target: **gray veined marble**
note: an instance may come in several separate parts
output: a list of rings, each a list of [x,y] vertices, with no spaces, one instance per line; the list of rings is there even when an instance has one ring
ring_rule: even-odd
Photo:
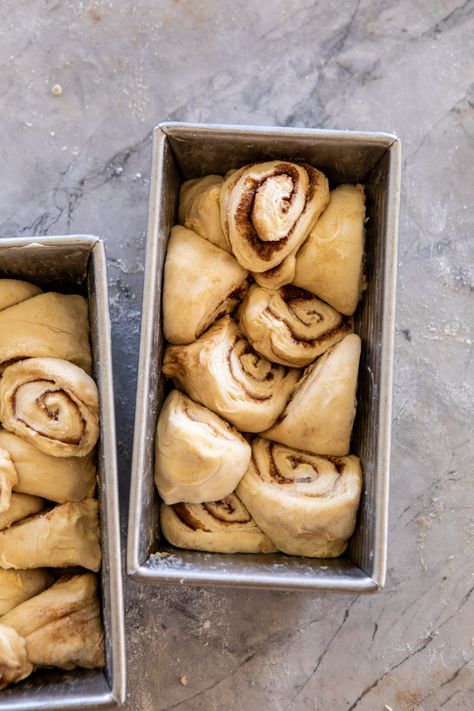
[[[128,485],[150,158],[151,126],[165,119],[385,130],[399,134],[404,148],[403,202],[401,219],[388,584],[383,593],[371,597],[146,587],[128,583],[129,711],[269,709],[279,711],[470,711],[474,706],[474,560],[473,392],[474,136],[474,1],[348,0],[332,3],[309,0],[164,0],[64,1],[4,0],[0,8],[0,88],[2,123],[0,138],[0,236],[86,232],[102,234],[107,242],[113,328],[122,495],[125,515]],[[56,83],[63,87],[60,97],[50,93]]]

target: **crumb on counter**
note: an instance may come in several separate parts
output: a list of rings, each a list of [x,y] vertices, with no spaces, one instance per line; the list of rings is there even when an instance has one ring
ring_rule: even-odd
[[[188,682],[188,677],[186,675],[182,675],[180,679],[180,683],[184,686],[187,686]]]
[[[61,96],[62,94],[62,88],[60,84],[56,84],[52,86],[51,91],[52,95],[55,96]]]

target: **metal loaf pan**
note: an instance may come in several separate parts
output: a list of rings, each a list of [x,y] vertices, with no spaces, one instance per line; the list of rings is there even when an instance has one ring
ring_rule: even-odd
[[[32,281],[46,290],[55,290],[67,293],[81,293],[88,298],[93,360],[93,375],[98,385],[100,397],[100,437],[97,457],[102,556],[102,566],[99,577],[106,648],[106,670],[77,670],[70,672],[55,670],[38,670],[29,679],[0,692],[0,711],[113,707],[125,699],[125,656],[117,472],[110,328],[105,253],[102,241],[94,236],[65,236],[0,239],[0,277],[18,278]]]
[[[397,239],[400,184],[400,144],[395,136],[383,133],[169,123],[155,127],[137,397],[128,542],[128,572],[135,580],[152,583],[177,582],[187,584],[362,592],[376,591],[384,585],[386,566],[388,501]],[[170,228],[176,222],[179,187],[183,180],[211,173],[223,174],[228,170],[248,163],[271,159],[305,161],[323,170],[333,186],[343,182],[362,182],[366,185],[368,217],[366,247],[366,267],[368,287],[356,316],[356,329],[363,339],[363,352],[359,376],[358,407],[351,451],[360,455],[365,475],[365,484],[355,533],[345,556],[333,561],[275,555],[224,555],[174,549],[159,538],[159,499],[153,483],[153,451],[156,422],[164,394],[164,381],[160,371],[164,343],[161,328],[161,296],[163,265]]]

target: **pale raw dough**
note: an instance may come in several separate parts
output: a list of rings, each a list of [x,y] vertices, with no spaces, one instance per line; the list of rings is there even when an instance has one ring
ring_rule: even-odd
[[[8,508],[0,514],[0,531],[6,529],[18,521],[41,511],[45,506],[45,501],[41,498],[24,494],[12,492],[10,499],[10,503]]]
[[[47,587],[53,584],[54,578],[50,571],[46,569],[18,570],[6,570],[0,569],[0,615],[4,615],[15,607],[41,592]]]
[[[234,493],[219,501],[197,504],[181,503],[170,506],[163,504],[160,511],[161,526],[163,533],[171,544],[177,547],[211,552],[232,553],[268,553],[276,550],[269,538],[259,529],[245,507]]]
[[[155,483],[162,498],[166,504],[185,502],[197,503],[218,500],[232,493],[248,466],[251,454],[250,444],[233,427],[214,413],[193,401],[179,390],[173,390],[168,396],[163,404],[158,421],[155,444]]]
[[[284,443],[289,446],[319,454],[343,456],[349,453],[351,433],[356,410],[356,392],[361,343],[359,336],[355,334],[349,334],[306,369],[302,378],[299,382],[288,405],[275,425],[261,434],[269,439]]]
[[[175,384],[194,400],[204,405],[233,424],[241,431],[259,432],[271,426],[282,411],[300,375],[299,371],[273,364],[256,353],[239,331],[237,324],[227,315],[218,321],[195,343],[185,346],[167,346],[163,362],[163,373],[174,380]]]
[[[27,656],[25,640],[13,628],[0,624],[0,689],[3,689],[10,684],[18,682],[30,675],[33,670],[33,666]]]
[[[30,358],[7,367],[0,382],[0,417],[4,428],[24,438],[45,453],[59,457],[82,456],[89,454],[95,445],[99,435],[99,403],[97,386],[90,376],[79,367],[64,360],[53,358]]]
[[[364,186],[344,184],[331,191],[329,204],[317,222],[309,237],[301,248],[297,255],[294,283],[318,296],[344,315],[352,315],[357,307],[364,285],[363,269],[365,209]]]
[[[39,287],[38,287],[25,281],[13,279],[0,279],[0,311],[11,307],[43,292]]]
[[[173,344],[186,344],[194,341],[217,319],[233,310],[244,295],[248,285],[246,279],[248,272],[240,266],[234,257],[185,227],[175,226],[171,231],[165,260],[163,290],[163,327],[165,338]]]
[[[304,367],[353,330],[350,317],[344,317],[312,294],[292,285],[285,286],[278,290],[267,290],[253,284],[248,292],[239,310],[239,326],[255,350],[270,360],[291,367]]]
[[[221,188],[224,180],[222,176],[216,175],[208,175],[204,177],[190,180],[183,183],[180,190],[179,207],[179,223],[192,230],[202,237],[224,250],[231,252],[230,247],[222,230],[220,219],[220,198]]]
[[[258,285],[270,289],[277,289],[283,286],[291,283],[294,279],[296,267],[296,256],[294,252],[285,258],[282,262],[275,267],[267,271],[259,273],[253,273],[252,275]]]
[[[89,337],[88,304],[85,298],[78,295],[66,295],[50,292],[34,296],[0,312],[0,370],[13,361],[33,357],[51,357],[64,359],[72,362],[90,373],[92,364]]]
[[[301,246],[327,204],[329,197],[328,181],[322,173],[312,166],[281,161],[271,161],[247,165],[226,177],[222,187],[220,200],[222,229],[238,262],[252,272],[264,272],[276,266]]]
[[[104,638],[100,615],[100,607],[97,595],[97,581],[94,575],[88,573],[75,575],[64,575],[53,585],[36,596],[21,604],[0,618],[0,624],[14,629],[25,641],[28,658],[34,666],[45,665],[70,670],[77,667],[95,668],[104,666]]]
[[[18,474],[8,451],[4,449],[0,446],[0,514],[6,511],[10,506],[12,488],[18,483]]]
[[[362,474],[359,459],[355,456],[325,458],[284,446],[258,437],[252,444],[252,458],[249,468],[237,488],[237,492],[260,528],[265,532],[282,552],[292,555],[327,558],[339,556],[343,553],[354,530],[362,486]]]
[[[18,480],[14,487],[14,491],[37,496],[60,503],[68,501],[79,501],[87,497],[93,496],[96,485],[97,473],[93,458],[93,453],[82,457],[57,457],[42,452],[21,437],[5,430],[0,429],[0,448],[8,452],[14,465]]]
[[[96,572],[100,569],[101,553],[99,535],[98,502],[94,499],[87,499],[78,503],[74,502],[62,504],[18,523],[0,532],[0,568],[24,569],[46,567],[65,567],[80,566]]]

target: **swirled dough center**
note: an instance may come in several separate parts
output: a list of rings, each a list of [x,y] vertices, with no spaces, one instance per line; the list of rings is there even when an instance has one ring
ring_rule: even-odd
[[[298,176],[304,186],[298,186],[290,175],[284,174],[268,177],[257,190],[252,213],[252,222],[260,239],[264,241],[278,241],[287,236],[294,226],[304,208],[308,183],[307,177],[302,170]]]
[[[32,428],[40,432],[45,436],[71,443],[76,443],[80,441],[83,430],[83,421],[78,406],[64,390],[55,389],[54,384],[46,380],[37,380],[20,385],[15,394],[16,416]]]
[[[273,445],[268,452],[270,466],[259,468],[259,474],[263,480],[280,485],[287,485],[296,493],[310,496],[329,497],[337,492],[337,488],[341,481],[339,470],[333,462],[326,458],[313,456],[284,447]]]

